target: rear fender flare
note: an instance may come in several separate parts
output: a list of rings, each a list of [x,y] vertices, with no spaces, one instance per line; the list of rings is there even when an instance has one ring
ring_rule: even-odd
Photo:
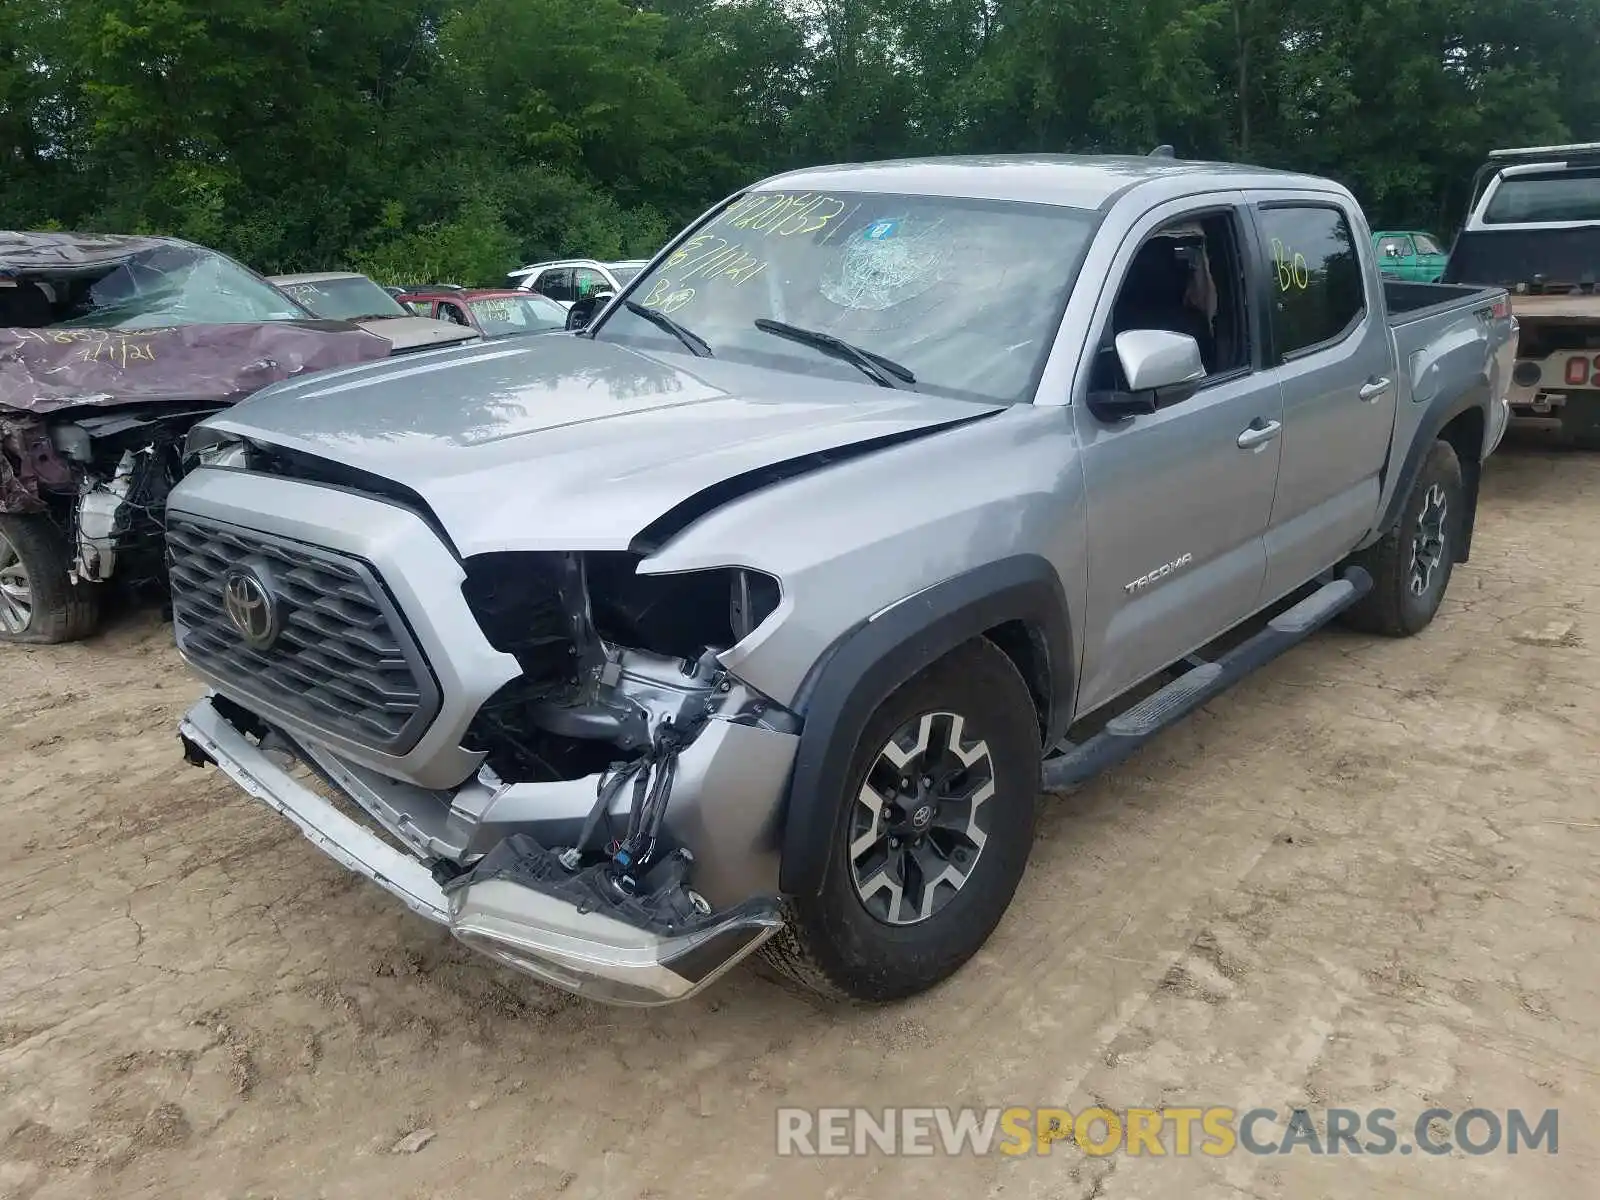
[[[1409,496],[1431,447],[1448,424],[1463,413],[1477,409],[1482,413],[1486,430],[1492,427],[1491,414],[1492,402],[1488,379],[1479,379],[1462,392],[1438,396],[1428,405],[1399,469],[1399,478],[1387,506],[1367,544],[1377,541],[1391,531],[1400,520]],[[1462,460],[1462,469],[1465,510],[1461,517],[1461,537],[1457,543],[1456,561],[1467,561],[1476,514],[1482,450],[1481,445],[1472,461]]]
[[[1070,625],[1063,586],[1053,566],[1040,555],[1018,555],[985,565],[932,586],[893,605],[844,634],[815,665],[803,683],[795,705],[805,718],[780,825],[780,889],[788,895],[815,894],[821,887],[842,812],[841,801],[860,732],[873,712],[894,690],[959,645],[1009,621],[1025,621],[1041,634],[1046,660],[1048,713],[1042,714],[1050,737],[1059,735],[1058,725],[1068,714],[1075,682]]]

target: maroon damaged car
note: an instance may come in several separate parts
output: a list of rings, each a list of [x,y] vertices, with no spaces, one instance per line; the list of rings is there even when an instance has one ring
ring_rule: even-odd
[[[319,320],[253,272],[217,252],[172,238],[0,231],[0,642],[57,643],[80,639],[94,630],[106,581],[163,581],[162,516],[166,495],[182,473],[185,435],[194,423],[269,384],[294,376],[387,357],[390,343],[348,322]]]

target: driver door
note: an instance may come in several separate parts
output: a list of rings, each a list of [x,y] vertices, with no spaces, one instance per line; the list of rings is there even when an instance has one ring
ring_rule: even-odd
[[[1135,311],[1141,324],[1160,319],[1171,332],[1189,332],[1195,314],[1161,315],[1160,302],[1127,303],[1137,290],[1150,291],[1141,277],[1151,238],[1198,223],[1205,233],[1204,254],[1215,289],[1215,315],[1200,314],[1215,334],[1206,377],[1191,397],[1156,412],[1108,422],[1089,409],[1086,387],[1074,394],[1074,418],[1082,449],[1087,493],[1089,573],[1078,713],[1087,713],[1216,637],[1257,610],[1268,565],[1265,538],[1277,483],[1283,403],[1276,375],[1264,367],[1258,320],[1260,298],[1253,227],[1245,218],[1243,195],[1226,194],[1199,208],[1193,201],[1158,208],[1136,227],[1121,249],[1096,313],[1095,345],[1110,346],[1120,314]]]

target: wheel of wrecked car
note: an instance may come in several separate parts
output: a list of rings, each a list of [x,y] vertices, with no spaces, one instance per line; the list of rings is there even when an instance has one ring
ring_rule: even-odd
[[[93,631],[98,619],[97,595],[91,587],[75,584],[70,580],[67,542],[48,518],[41,515],[0,515],[0,642],[29,643],[56,643],[78,640]]]
[[[1345,614],[1346,622],[1356,628],[1389,636],[1409,636],[1428,626],[1442,602],[1451,577],[1463,504],[1461,468],[1454,449],[1444,441],[1434,441],[1406,500],[1399,522],[1383,539],[1351,560],[1367,569],[1375,581],[1371,592]]]
[[[920,992],[952,974],[984,943],[1000,920],[1021,878],[1031,841],[1040,757],[1037,714],[1028,689],[1010,660],[994,644],[979,638],[962,646],[890,695],[866,724],[855,755],[821,894],[790,901],[790,926],[769,945],[768,959],[814,991],[881,1002]]]

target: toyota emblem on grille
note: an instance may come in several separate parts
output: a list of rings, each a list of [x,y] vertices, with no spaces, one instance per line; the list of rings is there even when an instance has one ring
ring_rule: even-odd
[[[265,650],[275,642],[279,632],[279,613],[277,601],[266,583],[257,572],[249,568],[234,568],[228,572],[223,581],[224,610],[230,622],[248,644],[256,649]]]

